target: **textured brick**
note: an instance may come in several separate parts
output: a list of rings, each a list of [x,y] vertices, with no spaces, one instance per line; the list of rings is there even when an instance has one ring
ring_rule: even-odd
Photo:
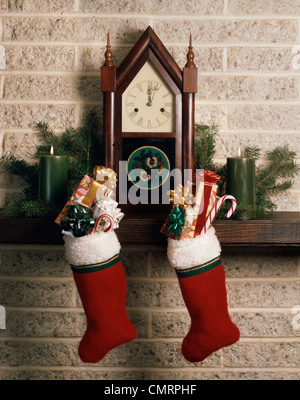
[[[60,282],[22,281],[16,281],[11,280],[7,281],[0,281],[0,304],[7,306],[38,306],[42,307],[49,306],[47,307],[56,306],[65,307],[72,306],[73,304],[72,296],[75,289],[73,282]]]
[[[64,256],[64,250],[52,250],[48,249],[47,251],[43,250],[27,250],[25,249],[16,251],[6,250],[1,250],[0,275],[9,277],[10,276],[16,276],[20,277],[29,276],[41,277],[54,276],[58,277],[63,276],[71,276],[72,272]]]
[[[154,22],[154,28],[159,37],[164,41],[178,42],[179,41],[187,41],[191,31],[193,34],[193,42],[196,43],[242,43],[290,43],[296,42],[297,36],[297,25],[296,21],[286,20],[204,20],[183,20],[180,21],[176,20],[159,20]]]
[[[6,56],[6,70],[31,71],[73,71],[75,68],[75,50],[73,46],[67,46],[63,47],[55,46],[5,46]]]
[[[108,30],[110,33],[112,40],[126,42],[135,42],[143,32],[145,28],[145,21],[140,19],[130,19],[118,18],[120,19],[94,17],[88,18],[68,18],[59,16],[55,18],[53,17],[46,18],[36,17],[3,17],[3,36],[5,41],[28,41],[32,42],[41,41],[65,41],[69,42],[92,41],[106,41]]]
[[[32,158],[36,152],[36,146],[40,144],[36,134],[29,133],[21,134],[8,133],[4,135],[3,145],[3,149],[4,153],[10,153],[14,155],[17,159],[21,159],[29,160],[32,162],[37,161]]]
[[[223,67],[223,49],[218,47],[217,48],[213,47],[209,48],[205,47],[194,47],[193,49],[197,66],[200,72],[203,71],[222,71]],[[91,71],[100,70],[100,66],[104,64],[104,55],[106,48],[101,46],[83,46],[79,48],[79,59],[80,69],[84,71]],[[186,47],[167,46],[167,49],[180,67],[183,68],[187,62],[188,42],[186,42]],[[130,46],[114,45],[112,45],[113,58],[115,65],[119,66],[129,52],[131,48]]]
[[[299,360],[299,343],[287,343],[283,342],[279,343],[252,343],[238,343],[224,350],[224,365],[234,367],[270,367],[300,367]]]
[[[199,73],[209,71],[223,71],[223,49],[219,47],[193,47],[194,56],[194,60],[197,66]],[[186,39],[183,43],[187,45],[184,47],[171,46],[167,46],[167,49],[178,64],[180,68],[184,67],[187,61],[188,43]]]
[[[98,368],[89,369],[87,368],[82,369],[78,368],[60,369],[52,367],[46,370],[40,369],[41,370],[12,369],[0,370],[0,376],[2,380],[182,380],[205,380],[272,380],[299,380],[300,374],[296,372],[287,372],[283,370],[279,371],[253,371],[249,370],[233,371],[223,371],[191,370],[187,372],[181,369],[147,370],[141,369],[133,370],[129,370],[124,367],[117,370],[102,370]]]
[[[5,78],[4,93],[4,99],[27,100],[76,100],[80,98],[99,101],[101,100],[100,77],[76,77],[39,76],[14,76]]]
[[[138,248],[130,251],[126,249],[126,246],[122,246],[121,255],[126,276],[148,276],[148,261],[149,255],[147,251],[139,251]]]
[[[210,106],[212,105],[202,106],[196,105],[195,114],[195,122],[198,124],[209,125],[207,126],[217,125],[220,132],[221,131],[225,129],[226,129],[227,120],[226,107],[222,106]]]
[[[144,1],[134,0],[129,2],[125,0],[121,0],[117,2],[112,2],[108,0],[83,0],[81,7],[84,12],[89,12],[93,13],[97,12],[102,13],[118,13],[139,14],[148,13],[161,15],[172,14],[189,15],[193,14],[204,15],[217,15],[222,13],[223,9],[223,0],[191,0],[185,3],[183,9],[181,0],[174,0],[171,2],[167,0],[159,0],[161,1],[154,0]]]
[[[104,366],[127,367],[145,367],[166,368],[191,367],[193,364],[187,362],[181,355],[180,351],[181,341],[170,342],[156,341],[146,341],[140,342],[137,340],[115,349],[110,352],[99,364]],[[211,366],[218,366],[220,363],[220,353],[215,353],[209,357],[202,363],[198,363],[194,365],[206,367]]]
[[[36,12],[40,12],[51,13],[60,12],[58,13],[65,12],[70,12],[74,11],[74,0],[29,0],[31,1],[23,0],[4,0],[1,2],[0,11],[5,12]]]
[[[100,68],[104,61],[105,43],[109,31],[116,66],[120,64],[147,26],[151,25],[181,68],[186,64],[189,38],[191,32],[199,80],[195,117],[195,123],[220,126],[216,144],[216,162],[226,163],[226,156],[235,155],[239,146],[258,145],[262,150],[259,164],[265,164],[265,154],[269,150],[286,144],[300,155],[299,81],[292,63],[298,41],[300,0],[265,1],[261,0],[191,0],[187,2],[163,0],[136,1],[80,0],[5,0],[0,2],[2,50],[0,57],[0,66],[4,71],[0,80],[0,98],[4,98],[0,108],[0,156],[5,152],[11,152],[17,157],[32,161],[38,140],[33,126],[42,120],[59,132],[78,123],[85,112],[94,109],[102,121],[102,96],[100,90]],[[16,246],[0,245],[0,303],[7,308],[7,329],[0,331],[0,379],[97,380],[152,380],[299,380],[299,330],[293,327],[293,307],[299,303],[299,256],[283,249],[222,248],[222,258],[226,271],[230,315],[240,328],[242,338],[238,343],[213,354],[202,363],[190,364],[182,357],[180,351],[182,339],[190,327],[190,317],[183,301],[177,277],[166,258],[166,246],[122,246],[122,258],[128,282],[127,297],[128,314],[138,330],[138,339],[114,349],[100,362],[92,366],[81,362],[78,355],[78,344],[86,326],[85,314],[62,246]],[[0,172],[0,205],[9,198],[15,199],[22,194],[23,181]],[[300,181],[297,176],[293,189],[287,194],[273,198],[280,210],[300,210]]]
[[[228,157],[236,156],[239,147],[243,148],[247,146],[258,146],[261,150],[261,158],[265,158],[267,152],[274,149],[278,146],[289,145],[287,146],[298,154],[300,151],[300,135],[297,133],[293,134],[279,133],[276,132],[268,135],[264,135],[253,133],[241,133],[219,134],[216,141],[216,152],[220,158],[226,159]],[[241,106],[241,108],[237,107],[230,108],[230,122],[233,118],[236,124],[238,124],[237,117],[239,115],[244,118],[248,118],[246,114],[248,107],[246,106]],[[254,112],[256,107],[257,113],[256,118],[262,118],[265,112],[269,111],[271,115],[268,115],[268,120],[271,124],[272,107],[266,109],[264,106],[262,110],[258,107],[254,106],[250,108],[251,114],[255,119]],[[242,108],[245,113],[244,115],[241,111]],[[277,114],[278,118],[281,118],[279,114]],[[286,119],[283,115],[281,119]],[[264,121],[260,122],[265,125]],[[234,114],[234,110],[236,110],[236,114]],[[260,110],[262,112],[258,115]],[[259,129],[258,126],[254,128]],[[236,126],[235,129],[239,129]]]
[[[31,104],[27,105],[21,104],[2,104],[0,108],[0,128],[32,128],[40,121],[46,122],[54,129],[64,129],[75,124],[75,107],[72,105],[45,105]]]
[[[264,250],[251,250],[235,251],[224,248],[222,252],[222,260],[225,267],[226,275],[227,278],[245,278],[243,279],[252,278],[267,277],[271,278],[280,277],[298,277],[298,259],[293,255],[277,252],[273,248]]]
[[[289,14],[294,16],[300,14],[300,5],[298,0],[283,0],[279,1],[275,0],[270,0],[266,1],[262,0],[229,0],[228,10],[230,14],[237,15],[287,15]]]
[[[163,248],[155,251],[155,250],[152,251],[150,260],[151,266],[151,276],[156,277],[171,277],[175,278],[176,274],[173,268],[171,267],[167,258],[166,252],[166,248],[164,246]]]
[[[295,105],[260,105],[262,106],[254,105],[247,105],[243,106],[229,106],[229,127],[232,129],[249,129],[266,130],[270,129],[279,130],[298,130],[300,122],[300,113],[299,106]],[[265,135],[261,138],[261,143],[271,138]],[[270,137],[274,139],[274,136]]]
[[[0,342],[1,357],[0,362],[0,366],[67,366],[72,364],[72,360],[76,351],[74,345],[61,343],[62,342],[30,342],[22,341],[9,340]]]
[[[132,281],[128,281],[128,287],[127,304],[128,306],[151,307],[171,307],[182,306],[184,305],[179,286],[177,279],[172,282],[161,282],[139,281],[136,282]]]
[[[29,337],[33,338],[44,337],[81,337],[85,330],[85,316],[83,312],[73,311],[64,312],[46,311],[12,311],[8,310],[6,320],[6,331],[0,331],[0,336],[11,337]]]
[[[294,55],[291,48],[257,48],[237,47],[228,49],[228,67],[229,71],[250,71],[277,72],[292,71],[292,62]]]
[[[293,78],[280,78],[276,77],[272,78],[248,77],[247,76],[233,77],[209,77],[205,76],[198,79],[198,93],[196,98],[200,100],[207,100],[212,101],[217,100],[226,101],[248,101],[283,100],[294,100],[298,98],[298,94],[297,81]]]
[[[281,282],[276,281],[272,282],[230,282],[227,284],[228,288],[229,304],[230,307],[292,307],[299,303],[299,299],[300,281],[286,282]]]
[[[152,333],[153,337],[158,337],[162,338],[167,337],[176,337],[174,338],[184,337],[187,333],[189,329],[190,323],[190,318],[187,312],[154,312],[152,318]]]
[[[235,312],[231,314],[233,320],[239,328],[242,337],[267,337],[271,338],[282,337],[289,337],[300,336],[300,331],[293,329],[292,321],[295,315],[290,312],[269,312],[262,310],[261,311],[251,312]]]

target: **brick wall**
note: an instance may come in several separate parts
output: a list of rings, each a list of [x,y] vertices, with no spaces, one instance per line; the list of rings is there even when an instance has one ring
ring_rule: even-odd
[[[122,255],[128,283],[128,296],[127,301],[128,313],[138,330],[138,338],[132,342],[114,349],[100,362],[94,365],[82,363],[77,354],[77,346],[85,330],[85,318],[69,266],[64,259],[62,247],[45,246],[38,248],[27,246],[2,246],[0,270],[0,303],[5,305],[7,313],[6,330],[0,330],[0,379],[217,379],[299,379],[299,329],[295,329],[293,307],[299,303],[299,257],[266,251],[262,252],[223,250],[223,260],[226,267],[229,308],[233,320],[240,327],[241,339],[237,344],[216,352],[202,363],[190,364],[180,356],[180,345],[189,327],[189,317],[182,299],[176,275],[167,262],[164,247],[123,247]]]
[[[259,0],[122,1],[92,0],[1,1],[0,11],[0,155],[7,151],[31,161],[37,142],[33,127],[40,120],[48,122],[58,134],[70,125],[78,126],[85,109],[95,108],[101,113],[100,73],[108,30],[117,66],[147,26],[151,25],[181,67],[185,65],[188,37],[192,32],[195,60],[199,68],[199,89],[196,99],[196,121],[204,124],[219,123],[220,132],[217,142],[217,161],[225,163],[226,156],[235,154],[239,145],[258,145],[265,151],[275,146],[287,144],[300,155],[300,95],[298,55],[300,43],[300,0],[267,1]],[[123,256],[128,282],[128,310],[139,331],[139,339],[112,351],[100,364],[88,365],[81,363],[77,355],[77,345],[84,330],[85,319],[69,267],[63,257],[63,248],[48,246],[1,246],[0,277],[0,302],[7,310],[7,327],[0,331],[0,378],[93,379],[169,379],[299,379],[299,330],[294,323],[293,307],[300,304],[299,294],[300,256],[267,250],[253,253],[249,250],[230,251],[224,248],[223,260],[226,266],[230,313],[243,334],[239,343],[210,357],[202,364],[188,364],[179,354],[180,341],[189,328],[189,319],[181,297],[176,277],[166,261],[165,248],[123,247]],[[1,172],[0,177],[0,206],[20,194],[20,182]],[[291,192],[276,199],[280,210],[300,211],[300,180],[298,176]]]

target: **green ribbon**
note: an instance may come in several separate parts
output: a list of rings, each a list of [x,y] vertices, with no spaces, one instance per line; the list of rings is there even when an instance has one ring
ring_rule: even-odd
[[[60,224],[63,230],[72,232],[74,237],[81,237],[87,235],[89,231],[93,229],[95,225],[95,222],[93,218],[90,214],[91,210],[81,205],[78,204],[70,206],[67,216],[63,217]]]
[[[171,211],[169,215],[169,221],[168,232],[170,232],[174,233],[175,237],[179,236],[181,232],[182,227],[184,224],[184,212],[178,207],[180,206],[175,206]]]

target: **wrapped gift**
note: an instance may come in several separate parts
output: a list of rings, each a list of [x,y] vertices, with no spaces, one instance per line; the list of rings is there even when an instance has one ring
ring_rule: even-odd
[[[106,198],[110,198],[113,194],[113,191],[105,185],[98,182],[92,178],[87,175],[86,174],[79,184],[77,188],[68,201],[54,222],[60,225],[61,218],[67,216],[69,210],[72,205],[77,204],[87,207],[91,209],[97,202],[102,200]]]
[[[216,183],[220,178],[215,172],[205,170],[199,172],[196,176],[196,191],[194,197],[192,193],[192,185],[189,181],[184,188],[180,185],[174,190],[170,192],[170,201],[175,205],[181,204],[181,209],[184,213],[184,221],[179,233],[177,229],[176,231],[168,229],[170,224],[169,216],[161,229],[161,233],[178,240],[182,240],[187,238],[191,238],[200,235],[206,220],[213,208],[216,201],[218,187]]]
[[[198,236],[201,232],[205,223],[207,217],[210,213],[214,205],[216,200],[217,190],[218,186],[217,186],[216,182],[222,178],[215,173],[215,172],[207,170],[202,171],[198,172],[196,176],[196,191],[194,207],[194,219],[192,224],[194,233],[193,237]]]

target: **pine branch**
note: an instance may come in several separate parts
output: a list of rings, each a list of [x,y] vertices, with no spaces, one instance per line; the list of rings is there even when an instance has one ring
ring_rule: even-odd
[[[32,195],[37,192],[38,188],[38,176],[39,172],[38,168],[38,164],[32,164],[34,165],[29,164],[23,159],[18,160],[16,157],[10,154],[5,154],[7,155],[2,156],[0,160],[0,168],[12,174],[13,175],[21,177],[25,183],[25,187],[22,192]]]
[[[50,218],[55,217],[59,214],[59,208],[52,203],[48,203],[42,200],[21,200],[17,202],[10,204],[3,209],[3,215],[6,217],[48,217]]]
[[[49,146],[53,145],[54,148],[57,149],[59,148],[59,140],[52,129],[50,127],[47,123],[43,122],[38,122],[35,126],[38,135],[41,140],[44,144],[44,145]]]
[[[279,177],[294,177],[299,171],[299,167],[296,165],[294,160],[296,156],[296,153],[291,151],[285,146],[282,148],[278,147],[271,151],[267,152],[267,157],[269,161],[269,166],[261,170],[258,176],[257,182],[257,186],[268,186],[270,182],[274,182]]]
[[[217,133],[217,127],[218,126],[214,125],[210,127],[206,125],[202,125],[196,124],[195,127],[195,136],[196,134],[195,143],[195,165],[197,169],[205,169],[214,170],[213,158],[215,154],[216,150],[215,145],[215,141]]]
[[[248,146],[244,149],[243,153],[243,157],[248,158],[253,158],[257,160],[257,158],[258,160],[260,155],[261,149],[257,146]]]

